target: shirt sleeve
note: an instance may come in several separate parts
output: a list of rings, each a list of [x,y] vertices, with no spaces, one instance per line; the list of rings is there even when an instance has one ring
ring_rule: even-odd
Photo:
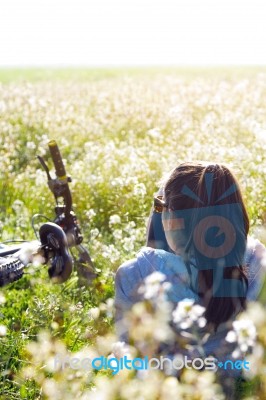
[[[132,303],[127,295],[123,286],[123,273],[121,269],[117,271],[115,278],[115,322],[116,332],[118,336],[120,341],[124,342],[128,342],[127,331],[126,325],[124,321],[124,314],[127,309],[129,309]]]
[[[115,284],[116,291],[115,298],[115,302],[118,307],[129,308],[136,302],[141,300],[141,296],[138,292],[139,287],[143,282],[146,277],[155,271],[160,270],[160,266],[162,262],[160,257],[158,256],[157,251],[153,249],[148,247],[143,247],[137,254],[135,258],[124,263],[119,267],[116,273]]]
[[[139,271],[138,263],[137,259],[133,259],[122,264],[118,269],[116,273],[115,280],[115,319],[116,331],[120,341],[128,342],[128,337],[127,333],[128,329],[126,325],[125,316],[126,312],[131,309],[131,308],[135,302],[139,301],[140,297],[138,293],[138,289],[141,279]]]
[[[131,264],[127,263],[126,263],[121,266],[118,269],[115,276],[115,306],[118,307],[125,309],[130,308],[132,304],[132,300],[129,298],[130,288],[131,290],[130,283],[127,278],[127,273],[126,266]]]
[[[115,280],[115,321],[117,333],[121,341],[127,341],[127,329],[125,319],[126,312],[131,309],[133,305],[143,299],[143,295],[138,292],[139,287],[143,282],[145,278],[153,272],[160,269],[161,259],[157,254],[156,250],[148,247],[143,247],[137,254],[135,258],[126,262],[119,267],[116,273]]]

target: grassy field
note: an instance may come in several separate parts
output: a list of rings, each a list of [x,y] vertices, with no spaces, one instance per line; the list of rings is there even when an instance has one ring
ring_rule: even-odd
[[[51,167],[47,144],[50,139],[56,139],[63,155],[68,173],[72,178],[71,186],[75,208],[83,230],[84,242],[90,250],[93,260],[100,275],[90,288],[81,285],[75,271],[69,281],[62,285],[52,285],[49,281],[46,267],[32,269],[21,280],[2,289],[0,300],[0,325],[7,328],[0,340],[0,399],[35,399],[39,398],[62,399],[165,399],[159,390],[152,397],[131,394],[126,396],[119,388],[131,384],[121,378],[113,379],[106,372],[93,375],[54,371],[48,366],[55,354],[70,351],[74,353],[86,349],[107,355],[111,344],[115,340],[112,305],[114,294],[114,273],[122,262],[131,258],[145,242],[146,225],[154,194],[163,176],[181,161],[206,160],[225,163],[235,172],[243,192],[251,223],[251,233],[266,244],[264,224],[266,217],[266,68],[222,68],[214,69],[134,68],[130,69],[14,70],[0,70],[0,228],[2,240],[17,238],[31,240],[35,239],[31,224],[31,215],[41,213],[53,218],[54,200],[47,187],[46,176],[35,157],[41,154]],[[259,388],[255,377],[250,390],[257,390],[258,397],[266,393],[265,387]],[[266,289],[260,296],[260,303],[266,304]],[[172,393],[165,383],[165,393]],[[245,393],[251,396],[247,383]]]

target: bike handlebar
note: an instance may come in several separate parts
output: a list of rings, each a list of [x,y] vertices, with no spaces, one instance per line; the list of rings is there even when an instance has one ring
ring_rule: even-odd
[[[48,180],[48,184],[50,189],[54,195],[57,202],[58,197],[63,197],[64,201],[64,214],[67,219],[69,217],[72,210],[72,198],[68,183],[71,182],[71,178],[66,175],[66,170],[62,158],[61,154],[56,141],[51,139],[48,143],[49,150],[52,158],[55,169],[56,179],[52,179],[49,173],[48,167],[45,164],[43,159],[39,155],[38,157],[47,174]],[[56,214],[58,214],[57,211],[62,215],[62,209],[57,208]]]
[[[49,141],[48,145],[53,162],[55,167],[55,171],[58,178],[58,179],[62,180],[66,180],[67,179],[65,167],[63,162],[62,157],[57,144],[55,140],[50,140],[52,141]]]

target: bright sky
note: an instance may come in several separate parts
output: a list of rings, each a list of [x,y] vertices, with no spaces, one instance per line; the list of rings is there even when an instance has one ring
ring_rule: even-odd
[[[151,65],[184,65],[245,64],[266,65],[266,0],[260,0],[56,0],[0,0],[0,66],[77,66],[81,65],[96,66]]]

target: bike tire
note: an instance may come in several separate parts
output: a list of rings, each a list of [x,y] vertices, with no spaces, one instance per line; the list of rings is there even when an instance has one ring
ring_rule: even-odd
[[[7,258],[0,258],[0,287],[4,286],[15,281],[19,280],[22,276],[24,272],[24,264],[17,258],[13,257],[9,257]]]

